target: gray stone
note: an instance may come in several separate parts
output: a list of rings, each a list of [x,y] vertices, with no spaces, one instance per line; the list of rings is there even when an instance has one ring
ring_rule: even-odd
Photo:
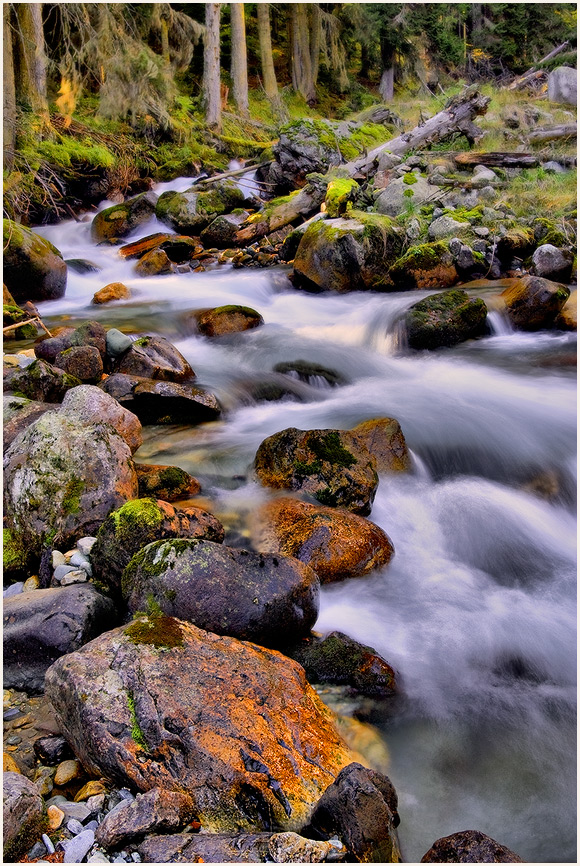
[[[386,171],[398,165],[402,162],[402,158],[394,154],[388,152],[384,152],[379,156],[378,167],[378,171]]]
[[[63,863],[81,863],[84,858],[88,853],[95,841],[95,833],[91,830],[85,830],[69,841],[58,843],[65,850]]]
[[[58,583],[67,574],[76,570],[74,565],[63,564],[59,565],[55,568],[53,577]]]
[[[83,569],[75,569],[74,571],[67,574],[60,580],[60,587],[69,586],[74,584],[83,583],[88,581],[88,576],[87,572]]]
[[[42,823],[43,807],[43,801],[34,783],[19,773],[13,772],[3,772],[3,853],[5,862],[16,862],[39,839],[44,828]]]
[[[416,182],[412,184],[405,183],[405,178],[398,178],[390,182],[376,199],[376,209],[379,213],[391,216],[396,216],[404,212],[410,204],[414,207],[418,206],[437,194],[439,188],[430,183],[415,171]],[[407,191],[412,191],[412,196],[403,195]]]
[[[567,250],[562,250],[550,244],[543,244],[536,249],[532,257],[532,273],[538,276],[548,279],[565,283],[569,282],[571,276],[574,258],[573,253]]]
[[[421,231],[420,222],[416,219],[412,219],[409,223],[406,230],[406,234],[410,241],[416,240],[420,237]]]
[[[11,585],[5,590],[3,590],[3,597],[5,600],[18,595],[23,592],[24,582],[16,582]]]
[[[472,242],[472,248],[475,252],[479,252],[485,254],[488,247],[488,243],[483,239],[479,239]]]
[[[88,556],[96,540],[96,536],[85,536],[77,541],[76,547],[83,555]]]
[[[460,222],[455,220],[450,216],[440,216],[431,223],[428,229],[429,240],[439,240],[470,229],[470,223],[466,222]]]
[[[476,235],[481,238],[487,238],[490,233],[490,228],[483,226],[476,226],[472,229]]]
[[[476,264],[472,249],[467,245],[462,245],[460,250],[456,258],[456,266],[462,270],[468,271],[474,268]]]
[[[67,822],[66,827],[73,835],[77,835],[83,832],[86,828],[76,819],[72,818]]]
[[[53,550],[51,557],[51,561],[53,569],[55,569],[59,566],[66,565],[66,561],[65,557],[63,553],[57,550]]]
[[[124,334],[117,329],[112,328],[107,331],[106,340],[106,347],[107,355],[114,358],[120,357],[122,355],[130,348],[133,342],[130,337]]]
[[[42,834],[42,841],[45,847],[48,854],[55,854],[55,847],[52,841],[47,834]]]
[[[70,818],[74,818],[81,822],[90,816],[90,811],[87,806],[87,805],[81,802],[74,802],[59,798],[54,797],[53,801],[60,800],[54,803]]]
[[[32,400],[25,397],[18,397],[14,395],[5,395],[3,399],[3,437],[4,451],[8,448],[17,436],[39,417],[49,410],[58,409],[58,404]],[[35,359],[29,359],[33,364]]]
[[[115,430],[126,442],[133,454],[142,444],[142,427],[138,418],[101,389],[93,385],[85,384],[69,390],[63,400],[60,413],[69,415],[74,418],[76,422],[84,424],[105,423],[110,424]]]
[[[123,810],[107,815],[99,827],[95,837],[98,844],[108,850],[141,838],[150,833],[159,833],[176,831],[185,826],[194,816],[194,808],[192,798],[184,793],[163,790],[159,788],[154,788],[145,794],[141,794]]]
[[[483,165],[478,165],[474,167],[473,176],[473,181],[481,182],[481,186],[485,186],[489,182],[497,181],[497,175],[493,170]]]
[[[448,245],[450,251],[454,256],[458,255],[463,245],[461,240],[455,237],[450,240]]]
[[[497,198],[498,194],[497,190],[493,187],[488,185],[482,187],[479,191],[479,196],[481,200],[489,202],[493,201]]]
[[[577,101],[577,70],[573,68],[563,66],[555,69],[548,74],[548,97],[551,102],[565,104],[576,105]]]
[[[541,168],[542,168],[546,171],[554,173],[565,173],[566,169],[558,162],[551,160],[541,164]]]
[[[70,559],[70,564],[78,567],[82,569],[87,572],[90,576],[92,573],[91,564],[86,556],[79,552],[73,554]]]

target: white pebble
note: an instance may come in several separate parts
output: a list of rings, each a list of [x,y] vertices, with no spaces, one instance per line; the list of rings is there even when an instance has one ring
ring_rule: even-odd
[[[86,556],[89,554],[92,547],[96,540],[96,537],[88,536],[78,539],[76,546],[80,553]]]
[[[43,834],[41,838],[49,854],[51,854],[55,853],[55,848],[52,842],[47,834]]]

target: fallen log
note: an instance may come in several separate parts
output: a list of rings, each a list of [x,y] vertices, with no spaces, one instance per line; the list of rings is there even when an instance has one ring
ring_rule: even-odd
[[[203,184],[210,184],[220,180],[235,176],[239,176],[249,172],[253,171],[270,164],[268,161],[256,164],[248,163],[242,168],[231,170],[199,180],[194,181],[194,185],[197,186]]]
[[[320,181],[311,182],[301,189],[287,197],[280,204],[271,203],[262,211],[250,217],[246,225],[236,232],[234,239],[236,244],[243,245],[253,241],[294,222],[300,218],[307,217],[319,210],[325,198],[328,179],[320,177]]]
[[[522,88],[538,74],[537,71],[539,66],[556,56],[569,46],[569,41],[566,41],[552,50],[552,51],[535,64],[524,74],[513,81],[507,88],[509,90],[516,90]]]
[[[529,132],[526,136],[527,140],[532,143],[539,143],[559,139],[577,137],[577,123],[571,123],[548,128],[542,128]]]
[[[534,154],[528,153],[502,152],[469,152],[456,153],[453,158],[457,166],[468,166],[483,165],[491,167],[513,167],[530,168],[538,166],[543,159]]]

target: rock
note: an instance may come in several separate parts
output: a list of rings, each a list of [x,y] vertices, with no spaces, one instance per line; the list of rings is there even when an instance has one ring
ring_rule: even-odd
[[[330,219],[342,216],[346,213],[348,203],[352,203],[355,199],[357,194],[360,190],[359,184],[355,180],[348,178],[334,178],[329,183],[327,188],[325,201],[326,211]]]
[[[121,282],[114,282],[108,284],[96,292],[93,297],[92,302],[94,304],[101,304],[110,303],[111,301],[131,298],[131,290]]]
[[[112,358],[116,358],[124,354],[127,350],[131,348],[133,342],[130,337],[116,329],[112,328],[107,331],[106,338],[106,354]]]
[[[497,240],[497,255],[502,262],[510,263],[514,256],[524,258],[531,254],[536,245],[535,235],[533,230],[529,228],[520,229],[518,228],[512,228],[505,231]]]
[[[61,826],[65,817],[65,813],[56,806],[52,805],[47,808],[48,824],[48,830],[53,831],[59,829]]]
[[[82,832],[70,840],[62,841],[58,844],[65,850],[63,863],[81,863],[92,847],[95,840],[95,834],[93,830],[87,829]]]
[[[15,302],[53,300],[65,295],[67,275],[67,267],[59,250],[46,240],[31,230],[8,219],[3,220],[3,279]]]
[[[503,863],[526,862],[507,847],[501,845],[481,832],[469,830],[455,833],[437,840],[430,849],[421,859],[422,863]]]
[[[58,765],[54,779],[55,784],[58,786],[62,786],[76,779],[82,778],[85,775],[78,760],[74,759],[70,759],[64,761]]]
[[[573,253],[567,250],[561,250],[551,244],[542,244],[535,251],[532,257],[532,273],[540,277],[560,282],[567,283],[570,281],[574,259]]]
[[[263,485],[281,489],[301,490],[313,496],[324,505],[339,507],[365,515],[369,514],[378,482],[376,471],[376,459],[371,455],[363,441],[350,431],[332,430],[301,431],[295,428],[288,428],[263,440],[255,456],[255,471]]]
[[[78,648],[109,628],[116,622],[116,612],[112,602],[96,590],[93,584],[84,583],[62,588],[42,589],[20,594],[4,601],[4,683],[6,688],[17,688],[30,693],[42,693],[44,686],[44,674],[55,659]]]
[[[21,771],[18,765],[12,756],[4,751],[3,756],[3,772],[12,772],[20,774]]]
[[[77,793],[75,796],[75,802],[81,802],[86,800],[88,805],[88,800],[92,797],[98,797],[107,791],[107,787],[101,780],[89,780]]]
[[[274,371],[282,373],[307,384],[314,386],[332,387],[341,385],[348,384],[347,380],[340,374],[334,371],[317,364],[302,360],[278,363],[273,367]]]
[[[215,833],[207,834],[198,834],[184,833],[173,835],[148,836],[139,846],[138,850],[145,863],[171,863],[176,862],[193,864],[197,862],[216,863],[246,863],[265,862],[269,856],[268,844],[271,837],[271,833],[245,833],[236,835]]]
[[[237,305],[228,305],[200,311],[194,314],[198,331],[208,337],[216,337],[228,334],[241,332],[252,329],[264,324],[262,316],[255,310],[251,308]]]
[[[563,308],[570,295],[570,291],[566,286],[540,277],[527,275],[519,279],[513,279],[500,295],[506,306],[507,313],[513,327],[519,330],[532,331],[553,327],[555,320]]]
[[[221,215],[214,220],[201,232],[200,237],[201,242],[208,248],[215,247],[219,249],[224,249],[230,246],[234,243],[236,233],[249,215],[248,211],[241,209],[236,209],[233,213]]]
[[[137,416],[121,406],[116,400],[99,388],[91,385],[82,385],[68,391],[63,400],[60,410],[61,414],[68,414],[78,422],[86,424],[104,423],[110,424],[125,441],[133,454],[143,442],[141,424]]]
[[[577,106],[577,70],[566,66],[562,66],[551,71],[548,75],[548,98],[552,102]]]
[[[175,791],[169,791],[158,788],[154,788],[144,794],[137,795],[136,799],[120,811],[106,816],[96,832],[95,842],[106,849],[116,848],[139,839],[150,833],[170,833],[176,831],[188,823],[194,816],[194,808],[192,799],[188,794]]]
[[[101,211],[95,216],[91,225],[91,233],[93,240],[97,241],[125,237],[138,227],[150,219],[155,211],[158,196],[151,192],[146,192],[129,199],[124,202],[112,206]]]
[[[63,370],[70,375],[78,379],[82,382],[93,383],[100,381],[103,373],[103,362],[99,350],[93,346],[74,346],[59,353],[55,360],[55,366]]]
[[[262,507],[254,517],[252,535],[253,543],[258,550],[294,557],[311,567],[316,573],[322,583],[326,583],[361,576],[388,563],[394,552],[391,542],[382,529],[364,518],[346,511],[325,507],[285,497],[271,501]]]
[[[294,258],[294,281],[297,287],[315,291],[327,290],[340,292],[372,290],[393,287],[387,277],[387,269],[401,255],[404,239],[404,231],[392,223],[390,219],[379,215],[356,212],[356,218],[342,218],[312,222],[302,236]]]
[[[175,347],[163,337],[145,336],[132,343],[130,348],[115,362],[115,372],[152,379],[175,382],[179,383],[194,378],[195,374],[187,361]]]
[[[307,836],[312,835],[316,838],[327,838],[337,835],[346,847],[349,855],[355,857],[355,862],[378,862],[383,863],[402,862],[396,831],[399,821],[396,792],[388,777],[354,762],[342,770],[331,786],[326,790],[314,809],[310,822],[301,832]]]
[[[370,453],[375,457],[377,472],[382,473],[409,471],[412,467],[411,459],[402,430],[398,421],[390,418],[378,418],[365,421],[353,428],[351,432],[363,441]]]
[[[545,171],[557,174],[561,174],[566,172],[566,168],[558,162],[554,160],[549,160],[541,164],[541,168]]]
[[[82,274],[84,275],[90,273],[98,273],[101,269],[99,266],[85,259],[74,258],[65,260],[65,263],[69,269],[76,273]]]
[[[138,480],[140,497],[151,497],[169,502],[197,495],[201,489],[199,482],[183,469],[174,466],[164,465],[135,464]]]
[[[256,642],[263,646],[278,648],[290,643],[295,637],[309,633],[318,615],[319,581],[312,569],[293,558],[234,549],[206,540],[184,538],[155,542],[142,549],[131,560],[122,575],[123,596],[131,613],[147,609],[147,604],[155,603],[168,616],[177,616],[207,631]]]
[[[498,180],[496,173],[490,168],[484,165],[476,165],[473,171],[472,186],[475,180],[476,181],[483,186]]]
[[[5,305],[3,307],[3,324],[4,328],[11,326],[20,322],[26,322],[30,319],[30,315],[26,311],[15,305]],[[38,329],[36,324],[25,324],[20,327],[4,333],[4,341],[35,339],[38,334]]]
[[[337,133],[337,124],[324,120],[310,118],[292,121],[281,127],[279,133],[279,141],[274,145],[273,150],[276,162],[270,167],[268,180],[283,189],[293,189],[303,185],[308,174],[315,172],[325,173],[331,165],[339,165],[343,160],[339,145],[339,137]]]
[[[221,413],[221,408],[214,395],[192,385],[155,380],[133,375],[116,374],[110,376],[100,386],[104,391],[112,396],[124,407],[135,414],[143,424],[184,424],[193,425],[207,421],[215,420]]]
[[[42,360],[36,360],[25,368],[13,368],[4,371],[4,391],[17,392],[32,400],[51,403],[60,403],[68,390],[81,384],[81,380]]]
[[[190,624],[159,615],[149,619],[149,630],[142,621],[110,631],[79,651],[58,660],[46,674],[46,694],[55,708],[59,725],[85,769],[141,792],[157,787],[191,794],[198,819],[208,833],[253,830],[296,830],[308,820],[313,805],[339,772],[353,758],[332,727],[332,715],[307,684],[301,667],[275,651],[204,632]]]
[[[483,300],[479,298],[470,299],[466,292],[459,290],[450,290],[427,298],[411,306],[405,316],[404,322],[409,346],[414,349],[434,349],[452,346],[462,341],[480,336],[485,332],[487,312],[487,308]]]
[[[41,836],[46,829],[47,821],[43,813],[43,801],[34,783],[19,773],[11,772],[5,772],[3,776],[3,856],[4,862],[17,862]]]
[[[389,276],[395,288],[399,289],[418,288],[444,288],[454,285],[459,279],[453,256],[445,242],[440,241],[410,247],[403,256],[392,265],[389,271]]]
[[[137,477],[131,461],[131,452],[123,438],[108,424],[82,424],[75,421],[67,413],[47,412],[35,421],[12,442],[4,457],[4,513],[15,536],[35,554],[39,554],[46,544],[67,544],[84,535],[93,534],[109,513],[138,494]]]
[[[33,745],[34,751],[39,760],[44,764],[55,766],[73,755],[64,737],[60,736],[45,736],[35,740]],[[68,591],[69,596],[72,594]]]
[[[49,363],[53,364],[58,354],[71,346],[70,337],[76,330],[72,328],[63,327],[52,337],[40,336],[34,346],[34,352],[36,357]]]
[[[437,241],[449,237],[456,236],[471,229],[470,222],[460,222],[455,220],[449,216],[443,215],[431,222],[428,229],[428,235],[431,241]]]
[[[180,264],[188,262],[198,253],[203,251],[203,247],[199,244],[197,240],[185,235],[169,235],[160,243],[159,247],[167,256],[172,263]]]
[[[143,499],[135,499],[108,516],[99,529],[96,540],[91,551],[91,562],[96,576],[114,590],[120,591],[122,573],[135,553],[150,543],[168,538],[203,538],[220,543],[224,536],[224,530],[220,522],[214,516],[199,508],[191,508],[178,510],[168,503],[161,500]]]
[[[414,208],[418,207],[428,199],[435,197],[437,193],[441,191],[438,187],[431,184],[417,173],[411,172],[403,177],[390,181],[387,186],[376,199],[375,205],[378,213],[394,217],[405,212],[409,206]],[[410,184],[409,179],[414,179]]]
[[[137,263],[135,267],[135,273],[141,277],[152,276],[171,273],[173,269],[173,265],[166,252],[161,249],[154,249],[142,256]]]
[[[32,565],[37,563],[29,548],[23,544],[21,539],[7,527],[3,527],[3,556],[4,578],[5,582],[26,579],[30,572]]]
[[[234,181],[228,179],[214,184],[210,190],[207,185],[202,188],[193,187],[182,193],[171,191],[163,193],[159,198],[156,208],[156,216],[162,222],[170,226],[176,231],[184,235],[197,235],[211,223],[217,217],[244,205],[245,197]]]
[[[577,290],[574,290],[555,320],[555,327],[562,330],[577,330]]]
[[[47,411],[60,408],[57,404],[35,401],[23,397],[3,396],[3,439],[4,449],[8,448],[12,441],[34,421]]]

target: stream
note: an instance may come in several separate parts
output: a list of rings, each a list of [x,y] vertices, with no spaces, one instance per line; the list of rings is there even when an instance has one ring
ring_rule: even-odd
[[[224,265],[203,272],[143,278],[134,276],[134,262],[121,260],[115,247],[93,245],[89,223],[70,221],[36,230],[59,248],[65,258],[86,258],[102,269],[99,273],[69,273],[66,297],[37,305],[48,327],[94,319],[136,336],[151,332],[168,338],[191,363],[200,385],[215,393],[225,410],[222,420],[197,427],[146,427],[137,461],[178,465],[197,477],[229,532],[225,543],[244,543],[245,516],[270,495],[253,479],[251,465],[261,440],[285,428],[349,428],[372,417],[398,418],[413,456],[414,472],[381,478],[370,518],[391,537],[397,554],[389,565],[369,576],[323,587],[317,632],[338,629],[373,647],[396,669],[405,698],[396,715],[378,725],[391,757],[386,771],[399,793],[401,849],[406,862],[417,862],[437,838],[462,830],[481,830],[531,862],[576,862],[575,757],[576,411],[575,334],[567,332],[518,333],[497,313],[490,315],[490,336],[434,353],[408,353],[399,336],[398,320],[406,307],[433,292],[308,294],[293,290],[286,268],[246,270]],[[237,303],[258,309],[265,321],[264,327],[214,340],[192,335],[186,314],[194,309]],[[348,384],[331,388],[324,379],[295,383],[298,398],[256,403],[256,389],[279,383],[274,365],[302,359],[338,372]],[[112,281],[125,282],[133,298],[101,307],[90,304],[95,291]],[[124,242],[168,229],[153,219]],[[192,179],[181,179],[155,189],[186,189]]]

